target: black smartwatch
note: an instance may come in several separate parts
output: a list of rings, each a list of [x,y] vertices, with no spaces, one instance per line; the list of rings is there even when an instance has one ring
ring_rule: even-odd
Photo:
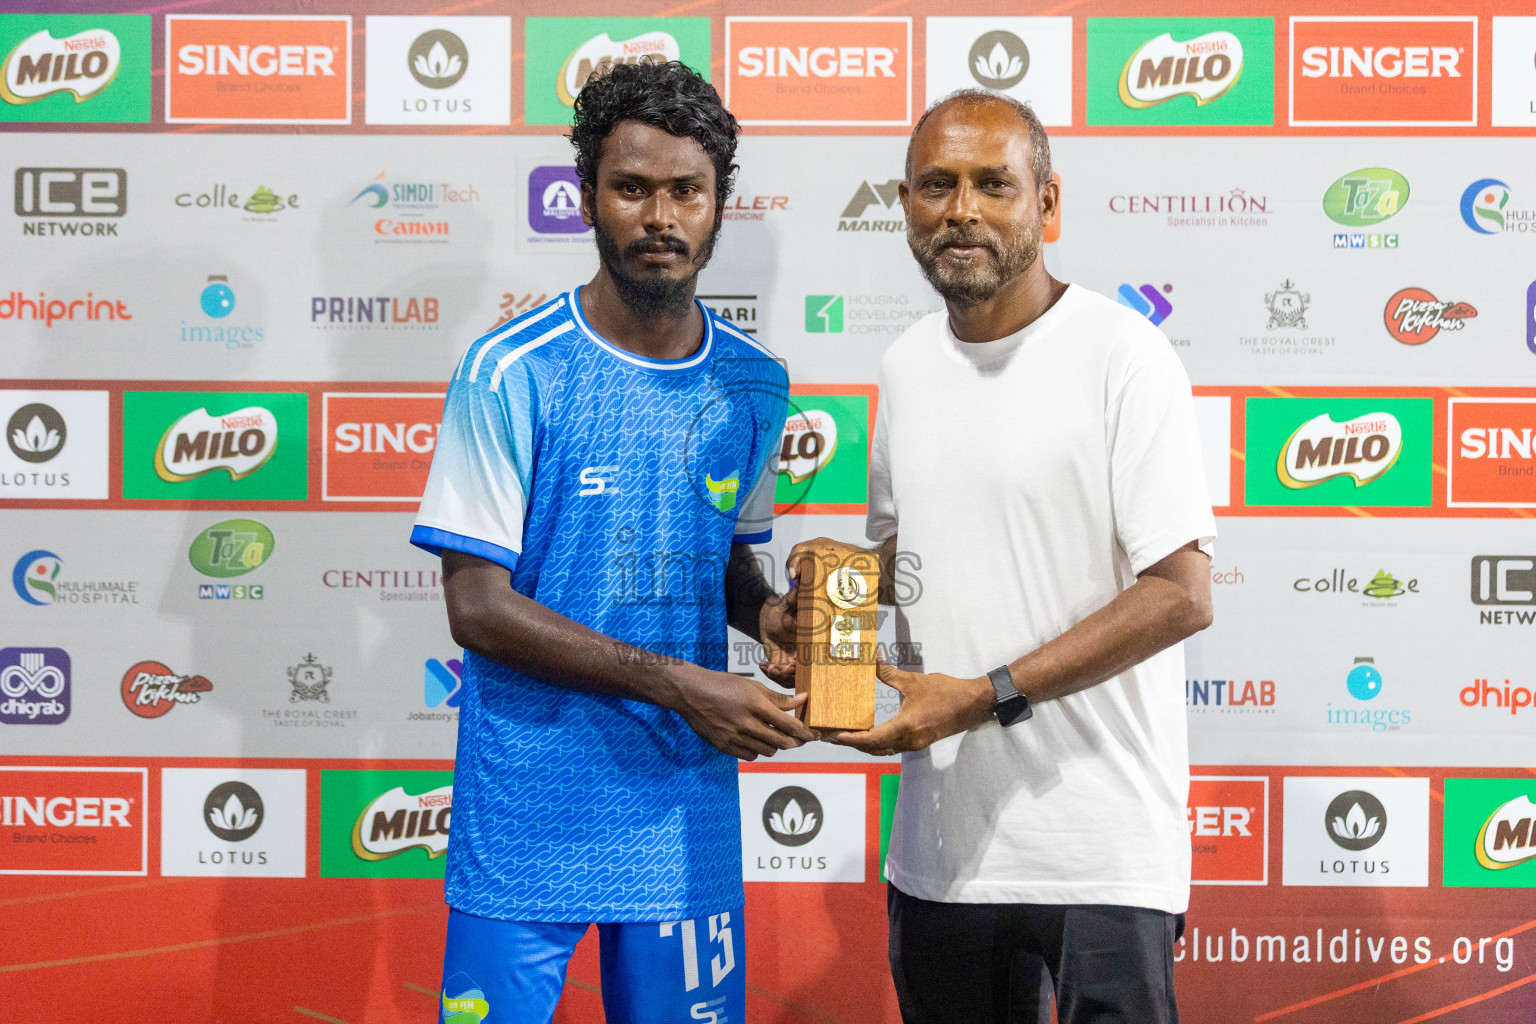
[[[1004,665],[992,670],[987,673],[995,691],[996,697],[991,710],[1001,725],[1006,727],[1031,718],[1033,713],[1028,697],[1016,689],[1008,667]]]

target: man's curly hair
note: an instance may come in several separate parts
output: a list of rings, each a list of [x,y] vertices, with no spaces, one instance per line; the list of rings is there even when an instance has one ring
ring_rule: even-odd
[[[569,138],[576,151],[576,171],[585,189],[594,187],[601,150],[608,136],[623,121],[636,121],[662,130],[675,137],[695,139],[714,163],[717,224],[733,187],[736,168],[734,157],[740,129],[735,119],[723,105],[716,90],[696,72],[679,62],[642,61],[632,64],[617,64],[590,77],[576,98],[574,120]]]

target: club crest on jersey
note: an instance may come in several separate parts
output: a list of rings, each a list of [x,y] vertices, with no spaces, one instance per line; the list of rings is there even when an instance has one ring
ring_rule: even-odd
[[[736,507],[739,487],[739,477],[735,468],[718,464],[705,474],[704,483],[708,499],[713,507],[719,512],[728,512]]]

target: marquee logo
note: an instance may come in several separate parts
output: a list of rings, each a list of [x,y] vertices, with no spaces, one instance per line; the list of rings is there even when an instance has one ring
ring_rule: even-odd
[[[71,706],[71,659],[64,649],[48,647],[7,647],[0,650],[0,715],[0,724],[60,724],[69,717]]]
[[[1242,72],[1243,50],[1241,42],[1232,32],[1216,31],[1177,43],[1169,33],[1164,33],[1139,47],[1127,61],[1119,82],[1119,96],[1128,107],[1145,108],[1165,102],[1177,96],[1192,96],[1198,106],[1203,106],[1225,94],[1237,81]]]
[[[445,393],[327,393],[321,398],[325,445],[322,467],[322,499],[329,501],[419,501],[425,487],[440,424]]]
[[[573,103],[592,75],[616,64],[680,61],[709,79],[710,69],[710,18],[652,17],[530,17],[525,19],[525,121],[529,124],[570,124]]]
[[[743,125],[872,125],[905,126],[911,122],[911,19],[906,17],[826,17],[820,18],[726,17],[726,103]]]
[[[883,182],[862,180],[839,216],[838,231],[873,231],[895,233],[905,232],[906,227],[905,216],[899,205],[898,189],[902,179],[891,179]],[[888,211],[895,213],[894,217],[880,215]]]
[[[1370,413],[1342,422],[1336,422],[1326,413],[1304,422],[1287,440],[1277,464],[1277,472],[1282,483],[1291,488],[1310,487],[1336,477],[1347,476],[1352,478],[1357,486],[1369,483],[1392,467],[1402,449],[1402,429],[1396,418],[1389,413]]]
[[[175,673],[164,664],[156,661],[142,661],[130,667],[122,678],[120,690],[124,705],[140,718],[158,718],[164,716],[179,704],[198,704],[203,695],[213,689],[212,682],[199,675],[183,675]]]
[[[1290,78],[1289,120],[1295,126],[1476,125],[1477,53],[1477,21],[1476,17],[1354,16],[1299,16],[1290,18],[1292,66]]]
[[[1264,18],[1174,18],[1087,18],[1087,122],[1092,125],[1181,124],[1267,125],[1273,122],[1273,19]]]
[[[1407,345],[1420,345],[1432,339],[1442,330],[1452,332],[1461,331],[1466,325],[1466,321],[1477,316],[1477,309],[1464,301],[1438,300],[1431,292],[1421,288],[1412,287],[1399,290],[1388,300],[1384,312],[1385,327],[1395,340]]]
[[[146,824],[148,785],[147,768],[97,768],[0,766],[0,826],[7,832],[7,842],[0,844],[0,874],[146,875],[147,871],[147,841]]]
[[[166,15],[166,123],[351,123],[351,18],[347,16]]]
[[[1447,504],[1452,507],[1536,507],[1536,400],[1452,397],[1448,403],[1448,441]]]
[[[1191,841],[1192,863],[1191,882],[1195,884],[1222,885],[1262,885],[1268,882],[1268,777],[1200,777],[1190,777],[1186,818]]]
[[[181,417],[170,426],[155,452],[155,472],[166,482],[181,482],[218,470],[226,471],[232,481],[242,479],[259,470],[276,451],[278,440],[278,422],[273,412],[258,406],[251,406],[218,416],[211,415],[203,407]]]
[[[122,493],[126,499],[252,499],[301,500],[307,497],[307,394],[300,392],[128,392],[123,396]]]

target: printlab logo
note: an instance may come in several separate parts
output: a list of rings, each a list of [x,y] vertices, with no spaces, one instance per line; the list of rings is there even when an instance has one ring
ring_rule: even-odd
[[[239,326],[221,322],[216,324],[196,323],[189,325],[186,320],[181,320],[180,341],[219,344],[227,350],[249,349],[264,339],[264,327],[257,325]],[[198,306],[203,315],[212,320],[223,321],[235,311],[237,297],[229,284],[227,275],[209,275],[198,297]]]
[[[156,661],[142,661],[129,668],[122,678],[120,690],[122,699],[129,711],[142,718],[158,718],[165,715],[178,704],[198,704],[203,695],[213,689],[211,682],[203,676],[177,674],[164,664]]]
[[[204,801],[203,820],[209,831],[219,839],[229,842],[242,842],[254,836],[265,820],[265,807],[260,795],[254,787],[239,781],[227,781],[213,788]]]
[[[343,296],[312,296],[310,300],[310,322],[312,328],[323,330],[368,329],[375,328],[399,331],[438,330],[440,311],[440,299],[434,296],[347,295]]]
[[[528,221],[533,231],[541,235],[583,235],[591,230],[581,217],[581,197],[579,179],[573,166],[542,166],[532,169],[528,179]]]
[[[820,801],[810,790],[796,786],[788,786],[773,792],[763,805],[762,814],[763,826],[770,838],[781,845],[792,847],[802,846],[814,840],[821,830],[826,816]]]
[[[1411,287],[1399,290],[1388,300],[1384,312],[1384,320],[1387,331],[1398,342],[1408,345],[1420,345],[1434,338],[1440,331],[1457,332],[1465,328],[1467,320],[1478,315],[1477,309],[1467,302],[1456,300],[1438,300],[1434,294],[1423,288]]]
[[[38,464],[50,461],[63,450],[68,432],[65,420],[53,406],[41,403],[29,403],[18,408],[9,419],[6,431],[6,439],[12,453],[24,462]]]
[[[291,689],[288,702],[313,701],[329,703],[331,699],[327,688],[331,680],[332,669],[319,663],[312,653],[307,653],[299,663],[286,669]]]
[[[1143,284],[1138,288],[1128,283],[1122,283],[1117,290],[1117,300],[1119,304],[1132,309],[1148,319],[1154,326],[1159,325],[1171,315],[1174,306],[1162,294],[1172,290],[1172,284],[1164,284],[1161,289],[1151,284]]]
[[[898,189],[902,182],[898,179],[890,179],[883,183],[873,183],[868,180],[862,181],[841,213],[837,231],[903,233],[906,229],[905,219],[899,205]],[[897,217],[881,217],[888,211],[896,213]]]
[[[1335,222],[1350,227],[1376,227],[1398,214],[1410,199],[1409,181],[1399,172],[1384,167],[1367,167],[1343,175],[1328,186],[1323,196],[1323,208],[1326,215]],[[1396,249],[1400,244],[1396,233],[1365,232],[1335,232],[1333,236],[1333,249]]]
[[[121,168],[66,168],[20,167],[15,172],[14,209],[16,216],[27,219],[22,226],[25,236],[76,236],[117,237],[118,225],[107,219],[124,217],[127,206],[127,172]]]
[[[1338,795],[1329,803],[1324,816],[1328,836],[1338,847],[1355,852],[1369,849],[1379,843],[1386,833],[1387,810],[1375,796],[1365,790],[1349,790]]]
[[[1226,714],[1275,714],[1276,694],[1276,683],[1271,680],[1208,679],[1204,680],[1186,679],[1186,706],[1194,711],[1208,713],[1213,711]]]
[[[5,698],[0,704],[0,724],[60,724],[69,717],[71,706],[70,678],[71,666],[69,655],[63,649],[47,647],[25,648],[10,647],[0,649],[0,694]]]
[[[451,658],[445,662],[434,659],[428,659],[425,664],[424,689],[424,702],[428,707],[435,708],[442,706],[450,708],[458,708],[462,698],[462,683],[463,665],[459,659]]]
[[[152,17],[145,15],[36,15],[6,14],[0,24],[0,112],[0,121],[147,123],[150,119],[150,68]]]

